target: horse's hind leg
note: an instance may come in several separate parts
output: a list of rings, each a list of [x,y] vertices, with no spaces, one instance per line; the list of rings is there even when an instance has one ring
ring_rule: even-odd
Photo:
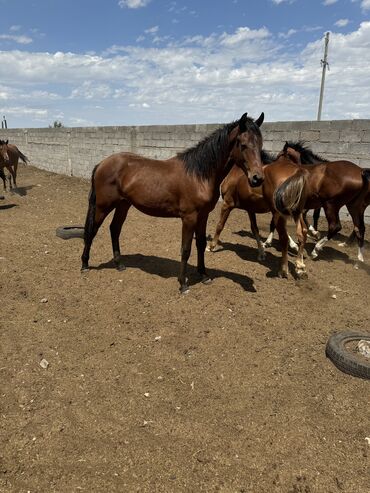
[[[121,256],[119,242],[119,237],[121,232],[122,226],[127,216],[128,211],[131,205],[131,204],[123,200],[123,201],[118,204],[115,211],[112,221],[110,225],[110,230],[112,243],[113,255],[114,262],[118,270],[121,271],[125,269]]]
[[[274,232],[276,228],[274,220],[274,218],[272,218],[270,224],[270,232],[268,237],[264,243],[263,242],[263,247],[264,249],[268,248],[272,246],[272,243]],[[298,246],[294,240],[292,239],[290,235],[288,235],[288,240],[289,246],[293,251],[298,252]]]
[[[224,201],[222,205],[219,222],[218,222],[213,240],[212,240],[210,245],[209,248],[210,251],[214,251],[219,243],[219,239],[220,235],[224,228],[227,220],[230,214],[234,207],[234,206],[229,205],[228,203]]]
[[[303,220],[305,224],[305,226],[309,233],[311,237],[312,237],[317,240],[321,239],[320,238],[320,234],[315,228],[312,224],[310,224],[307,218],[307,216],[308,210],[305,210],[303,214]],[[320,214],[320,209],[318,209],[318,210]],[[315,214],[317,210],[315,210],[314,213]],[[316,219],[316,223],[317,225],[317,221]]]
[[[312,259],[317,259],[319,253],[322,249],[324,245],[338,233],[342,228],[339,216],[339,209],[337,205],[331,202],[327,202],[323,205],[325,213],[328,223],[328,231],[327,235],[317,242],[311,254]]]
[[[268,237],[264,243],[263,244],[264,249],[272,246],[272,243],[274,232],[276,228],[274,220],[274,218],[272,218],[270,222],[270,231]]]
[[[254,212],[247,211],[249,216],[251,227],[252,233],[254,236],[256,240],[258,249],[258,260],[260,261],[265,259],[265,250],[259,234],[259,229],[257,224],[256,215]]]
[[[296,271],[297,277],[302,279],[307,278],[307,274],[306,269],[304,262],[304,250],[307,238],[307,225],[302,213],[296,221],[296,227],[298,242],[298,250],[296,264]]]
[[[83,253],[81,258],[82,262],[81,272],[89,271],[89,259],[92,242],[105,218],[109,213],[113,209],[111,208],[107,210],[102,209],[98,206],[92,207],[92,204],[89,204],[89,207],[86,220],[84,235],[84,248]]]
[[[7,167],[10,173],[9,178],[9,179],[10,188],[14,188],[12,186],[12,178],[13,180],[13,185],[16,189],[16,174],[14,168],[12,166],[8,166],[10,167]]]
[[[351,237],[356,237],[358,244],[358,259],[360,262],[364,262],[364,258],[363,254],[364,248],[365,226],[364,217],[364,212],[363,208],[360,208],[355,206],[347,205],[348,210],[351,216],[353,221],[354,229],[351,235],[347,241],[347,245]]]
[[[282,255],[280,267],[279,271],[278,276],[282,278],[288,278],[288,247],[289,239],[286,226],[286,218],[275,212],[274,216],[274,220],[279,236],[282,251]]]

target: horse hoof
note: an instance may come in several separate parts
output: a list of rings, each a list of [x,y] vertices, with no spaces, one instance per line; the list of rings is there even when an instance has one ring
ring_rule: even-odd
[[[298,271],[297,274],[297,279],[301,280],[305,280],[308,279],[308,275],[307,272],[303,271]]]
[[[126,266],[123,264],[121,263],[116,265],[116,269],[119,271],[123,271],[126,270]]]
[[[90,268],[89,270],[89,267],[82,267],[80,271],[81,273],[81,274],[89,272]]]
[[[212,283],[212,279],[208,277],[203,277],[205,278],[202,278],[201,282],[206,285],[208,285]]]
[[[284,271],[279,271],[278,276],[279,278],[283,278],[287,279],[288,277],[288,273]]]
[[[190,293],[188,292],[190,291],[188,286],[181,286],[180,289],[180,294],[183,295]]]

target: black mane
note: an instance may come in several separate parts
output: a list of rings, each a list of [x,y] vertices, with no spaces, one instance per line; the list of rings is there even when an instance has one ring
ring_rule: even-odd
[[[262,149],[261,154],[261,159],[263,164],[270,164],[276,160],[277,156],[273,154]]]
[[[213,174],[220,163],[227,161],[231,149],[230,149],[228,136],[233,129],[238,126],[239,120],[225,125],[216,130],[193,147],[185,150],[176,155],[183,161],[185,169],[188,174],[193,174],[200,179],[209,179]],[[247,131],[253,130],[256,133],[260,133],[259,127],[256,124],[253,119],[248,117],[244,123]]]
[[[310,148],[306,146],[304,141],[299,141],[297,142],[287,142],[287,145],[295,150],[300,153],[300,157],[302,165],[303,164],[316,164],[320,162],[328,162],[328,160],[314,153],[313,152]]]

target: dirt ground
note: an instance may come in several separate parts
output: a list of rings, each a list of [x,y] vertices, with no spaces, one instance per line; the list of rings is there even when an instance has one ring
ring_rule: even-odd
[[[190,267],[191,289],[189,295],[178,294],[178,279],[181,220],[151,218],[131,209],[121,237],[121,247],[128,269],[122,273],[112,269],[108,219],[100,231],[92,248],[91,263],[93,269],[87,274],[80,275],[81,239],[62,240],[54,235],[57,226],[84,223],[89,185],[87,180],[60,176],[30,167],[19,168],[20,195],[7,193],[0,205],[0,293],[1,305],[0,396],[0,492],[106,492],[369,493],[370,483],[370,382],[342,374],[325,356],[325,347],[329,334],[341,330],[370,331],[370,264],[369,231],[367,237],[364,267],[354,269],[357,247],[340,248],[335,240],[326,247],[319,261],[307,259],[308,281],[283,280],[276,277],[279,259],[278,242],[268,252],[266,261],[258,262],[254,239],[250,237],[247,215],[234,210],[222,236],[223,250],[207,254],[206,262],[214,281],[211,285],[196,284],[194,247]],[[208,233],[213,235],[220,206],[209,216]],[[267,237],[268,216],[259,217],[262,236]],[[42,358],[50,364],[46,369],[39,365]]]

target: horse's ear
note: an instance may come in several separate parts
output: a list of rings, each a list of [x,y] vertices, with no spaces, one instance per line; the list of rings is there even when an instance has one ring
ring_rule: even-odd
[[[264,112],[262,112],[260,116],[255,122],[258,127],[260,127],[262,124],[264,120]]]
[[[244,133],[246,130],[246,124],[247,116],[247,112],[243,114],[239,121],[238,125],[241,133]]]
[[[285,146],[284,144],[283,152],[286,153],[288,149],[289,145],[287,141],[286,140]]]
[[[6,146],[8,144],[8,140],[6,140],[5,143]]]

